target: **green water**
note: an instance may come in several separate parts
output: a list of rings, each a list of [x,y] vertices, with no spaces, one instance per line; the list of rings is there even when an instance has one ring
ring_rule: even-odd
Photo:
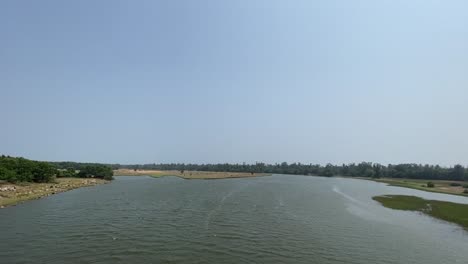
[[[18,205],[0,210],[0,263],[324,263],[354,263],[365,264],[392,263],[411,264],[468,263],[468,232],[457,226],[413,212],[398,211],[384,208],[370,198],[375,195],[388,194],[418,195],[426,198],[468,203],[467,198],[387,186],[380,183],[349,179],[275,175],[276,176],[245,179],[206,180],[185,180],[174,177],[155,178],[145,177],[119,177],[111,184],[79,189]]]

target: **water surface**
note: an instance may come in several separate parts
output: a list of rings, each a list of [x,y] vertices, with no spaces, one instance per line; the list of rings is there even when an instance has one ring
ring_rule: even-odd
[[[275,176],[243,179],[207,180],[185,180],[174,177],[155,178],[145,177],[119,177],[111,184],[78,189],[0,210],[0,263],[325,263],[357,263],[361,264],[396,263],[406,264],[413,263],[429,264],[454,263],[468,263],[468,233],[460,227],[414,212],[392,210],[381,206],[370,198],[375,195],[388,194],[417,195],[427,199],[445,200],[468,204],[468,198],[388,186],[381,183],[353,179],[276,175]]]

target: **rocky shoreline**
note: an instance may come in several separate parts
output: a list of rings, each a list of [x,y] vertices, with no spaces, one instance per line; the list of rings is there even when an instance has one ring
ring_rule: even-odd
[[[100,179],[78,178],[59,178],[51,183],[19,183],[15,184],[7,183],[0,183],[0,208],[4,208],[8,206],[12,206],[25,201],[38,199],[59,193],[82,187],[92,186],[109,183],[110,181]]]

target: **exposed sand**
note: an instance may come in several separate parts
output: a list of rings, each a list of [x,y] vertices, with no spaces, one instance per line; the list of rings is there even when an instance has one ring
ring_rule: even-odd
[[[465,188],[462,186],[467,184],[467,182],[459,181],[437,180],[422,179],[388,178],[382,178],[380,179],[375,179],[375,181],[386,183],[390,185],[395,186],[410,188],[426,191],[458,195],[464,196],[468,196],[468,194],[464,193]],[[432,182],[435,186],[431,188],[426,186],[428,182]],[[461,186],[451,186],[450,183],[457,183],[461,185]]]
[[[194,171],[184,171],[184,174],[180,171],[172,170],[168,171],[154,170],[140,170],[122,169],[114,170],[114,176],[150,176],[154,177],[171,176],[175,176],[180,177],[186,179],[215,179],[236,178],[253,177],[264,176],[268,176],[271,174],[261,173],[253,173],[230,172],[216,172]]]

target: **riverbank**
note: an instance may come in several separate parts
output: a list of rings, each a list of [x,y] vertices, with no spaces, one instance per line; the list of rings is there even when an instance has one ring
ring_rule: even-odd
[[[377,196],[373,197],[373,200],[377,201],[384,206],[388,208],[399,210],[417,211],[429,215],[433,217],[460,225],[466,229],[468,229],[468,204],[461,204],[443,201],[431,200],[426,200],[422,198],[414,196],[398,195],[386,195],[382,196]]]
[[[230,172],[216,172],[194,171],[182,171],[184,172],[173,170],[166,171],[156,170],[137,170],[123,169],[114,170],[114,176],[149,176],[153,177],[174,176],[186,179],[215,179],[238,178],[256,177],[263,176],[269,176],[272,174],[262,173],[252,173]]]
[[[23,182],[15,184],[7,183],[0,183],[0,208],[14,205],[29,200],[37,199],[59,193],[82,187],[92,186],[100,184],[104,184],[110,182],[102,179],[78,178],[57,178],[55,182],[47,183],[37,183]]]
[[[458,181],[435,180],[423,179],[416,179],[394,178],[383,178],[379,179],[359,178],[362,179],[372,180],[378,182],[386,183],[391,186],[403,187],[408,188],[431,192],[449,194],[463,196],[468,196],[468,194],[464,193],[465,188],[463,186],[468,184],[468,182]],[[428,187],[426,183],[431,182],[434,184],[434,187]],[[459,186],[452,186],[453,183]]]

